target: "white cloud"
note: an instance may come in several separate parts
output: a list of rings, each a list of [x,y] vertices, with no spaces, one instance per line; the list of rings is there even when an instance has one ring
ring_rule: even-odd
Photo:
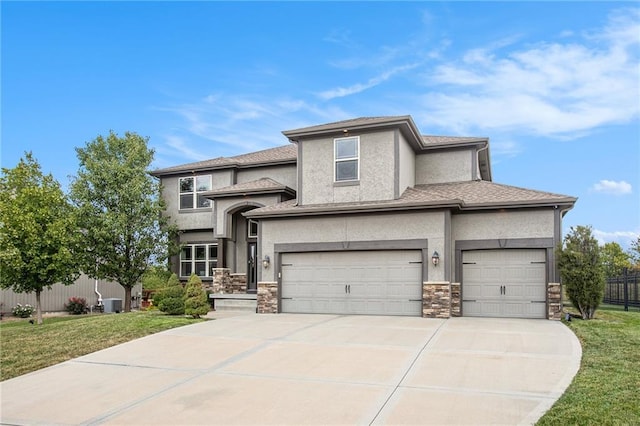
[[[406,65],[395,67],[384,72],[370,79],[364,83],[357,83],[347,87],[339,87],[331,89],[318,93],[318,95],[321,99],[326,100],[343,97],[359,93],[376,86],[384,82],[396,74],[416,68],[419,64],[410,64]]]
[[[591,189],[592,191],[597,192],[608,194],[617,195],[623,195],[632,193],[632,185],[625,181],[602,180],[593,185]]]
[[[624,248],[630,247],[631,242],[636,241],[640,234],[640,232],[636,231],[614,231],[610,232],[594,229],[593,234],[598,241],[600,245],[609,242],[617,242]]]
[[[459,59],[438,65],[426,77],[426,83],[435,87],[423,97],[425,108],[432,124],[466,133],[475,129],[485,129],[496,131],[524,130],[531,134],[569,138],[582,135],[599,126],[628,122],[640,118],[640,79],[638,75],[640,32],[640,13],[637,8],[611,14],[606,27],[572,42],[541,43],[528,47],[514,48],[504,55],[501,49],[513,40],[506,39],[490,46],[476,48],[463,53]]]
[[[180,118],[170,130],[166,131],[163,143],[157,146],[158,162],[163,163],[166,157],[172,157],[170,164],[203,160],[220,156],[230,156],[286,144],[288,140],[281,134],[282,130],[349,118],[350,114],[337,107],[329,106],[322,108],[302,100],[285,97],[275,98],[234,94],[217,93],[208,95],[197,101],[156,109],[170,113]]]
[[[340,29],[332,29],[327,36],[324,37],[324,41],[344,47],[349,48],[353,48],[358,46],[359,44],[353,40],[350,30]]]

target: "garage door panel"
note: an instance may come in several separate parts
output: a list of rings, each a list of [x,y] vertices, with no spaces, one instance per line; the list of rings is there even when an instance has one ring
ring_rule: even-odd
[[[468,316],[478,316],[546,318],[546,251],[542,249],[506,249],[504,250],[476,250],[463,252],[463,270],[462,279],[463,315]]]
[[[382,251],[303,253],[287,253],[282,255],[282,312],[300,312],[356,314],[407,315],[421,315],[422,307],[422,255],[420,251]]]

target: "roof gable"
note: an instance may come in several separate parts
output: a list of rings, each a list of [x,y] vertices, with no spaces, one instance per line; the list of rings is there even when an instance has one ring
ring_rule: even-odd
[[[285,163],[295,163],[297,158],[297,146],[290,144],[282,146],[230,157],[218,157],[213,159],[190,163],[167,168],[154,170],[150,173],[155,176],[159,176],[201,171],[215,169],[251,167],[264,166]]]

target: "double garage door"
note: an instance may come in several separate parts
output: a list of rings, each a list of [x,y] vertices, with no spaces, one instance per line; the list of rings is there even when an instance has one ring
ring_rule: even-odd
[[[284,253],[281,258],[282,272],[282,312],[297,313],[354,314],[420,316],[422,312],[422,255],[420,250],[389,250],[387,251],[350,251],[330,252]]]
[[[546,251],[542,249],[509,249],[507,250],[475,250],[462,252],[462,308],[464,316],[531,318],[546,318]]]

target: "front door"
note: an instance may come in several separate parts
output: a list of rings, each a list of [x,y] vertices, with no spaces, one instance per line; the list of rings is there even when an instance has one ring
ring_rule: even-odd
[[[247,256],[247,293],[257,293],[257,264],[258,260],[257,255],[257,243],[254,241],[248,241],[247,244],[248,251]]]

